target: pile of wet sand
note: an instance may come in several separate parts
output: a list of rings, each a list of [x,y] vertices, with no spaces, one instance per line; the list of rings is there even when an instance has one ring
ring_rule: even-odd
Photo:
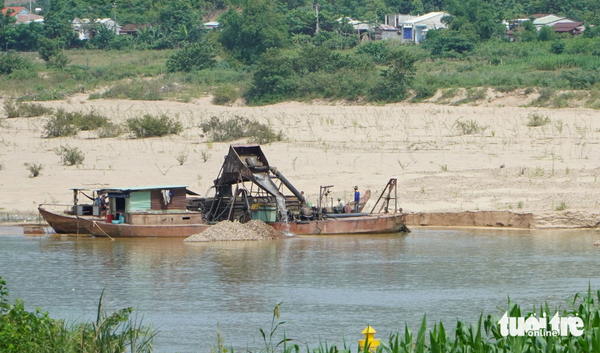
[[[216,224],[201,233],[193,235],[183,241],[194,242],[224,241],[245,240],[265,240],[283,238],[289,238],[290,236],[286,235],[281,232],[277,231],[265,223],[259,220],[252,220],[243,224],[236,221],[223,221]]]

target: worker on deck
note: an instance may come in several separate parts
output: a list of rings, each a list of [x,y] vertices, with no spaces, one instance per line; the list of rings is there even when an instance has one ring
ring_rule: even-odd
[[[355,190],[354,195],[354,213],[358,213],[359,211],[360,193],[357,185],[356,187],[355,185],[354,190]]]
[[[334,209],[334,212],[337,213],[344,213],[344,210],[346,205],[344,201],[340,198],[338,198],[338,203]]]

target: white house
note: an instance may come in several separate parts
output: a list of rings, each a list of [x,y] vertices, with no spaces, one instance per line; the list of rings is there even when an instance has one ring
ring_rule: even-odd
[[[435,29],[445,28],[445,24],[441,20],[444,16],[449,16],[449,14],[444,12],[432,12],[421,16],[403,15],[386,15],[386,24],[387,24],[397,27],[401,32],[401,37],[402,41],[407,42],[411,41],[415,43],[420,43],[425,37],[428,30]]]
[[[81,40],[88,40],[94,37],[94,29],[102,25],[111,30],[116,30],[117,36],[121,27],[117,25],[115,21],[112,18],[96,19],[93,22],[86,18],[83,19],[75,18],[70,22],[74,32],[78,33],[78,38]]]

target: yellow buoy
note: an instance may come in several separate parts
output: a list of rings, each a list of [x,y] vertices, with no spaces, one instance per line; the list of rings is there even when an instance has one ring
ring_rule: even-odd
[[[380,340],[374,338],[374,333],[377,333],[376,332],[371,326],[367,326],[361,333],[365,335],[365,339],[359,340],[359,347],[361,351],[364,351],[365,343],[370,351],[375,351],[380,344]]]

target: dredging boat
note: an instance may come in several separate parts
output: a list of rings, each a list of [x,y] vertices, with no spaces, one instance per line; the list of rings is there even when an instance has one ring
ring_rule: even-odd
[[[370,194],[362,198],[358,205],[359,213],[335,213],[330,207],[324,207],[324,201],[333,185],[322,186],[317,206],[309,205],[304,197],[283,175],[276,167],[270,166],[260,146],[256,144],[231,145],[220,172],[211,189],[214,195],[202,197],[181,185],[171,185],[136,188],[107,188],[96,191],[95,195],[104,195],[108,200],[106,218],[87,217],[77,212],[68,218],[62,218],[65,224],[61,230],[77,230],[82,233],[81,227],[94,236],[121,237],[185,237],[202,232],[213,224],[225,220],[245,222],[255,219],[262,220],[277,230],[291,232],[298,235],[323,234],[346,234],[393,233],[405,230],[405,216],[397,209],[396,178],[390,180],[370,213],[359,212],[364,208]],[[40,212],[52,227],[56,223],[54,215],[40,207]],[[389,210],[390,200],[394,200],[394,212]],[[379,213],[372,213],[380,203]],[[96,216],[96,208],[91,213]],[[65,226],[70,221],[70,227]]]
[[[96,190],[75,188],[71,189],[73,193],[73,204],[53,204],[47,203],[39,205],[38,210],[41,217],[53,228],[56,233],[63,234],[90,234],[80,221],[83,219],[103,220],[102,215],[102,206]],[[62,213],[50,211],[49,208],[55,209],[58,207],[67,207]],[[82,197],[89,199],[89,202],[79,202]],[[86,192],[91,194],[92,196],[87,195]]]
[[[197,211],[191,211],[186,208],[188,194],[198,195],[183,185],[164,185],[138,188],[112,188],[102,189],[101,192],[105,193],[109,201],[106,220],[81,219],[80,222],[90,234],[95,236],[118,237],[187,237],[191,235],[200,233],[211,226],[204,219],[202,213]]]

